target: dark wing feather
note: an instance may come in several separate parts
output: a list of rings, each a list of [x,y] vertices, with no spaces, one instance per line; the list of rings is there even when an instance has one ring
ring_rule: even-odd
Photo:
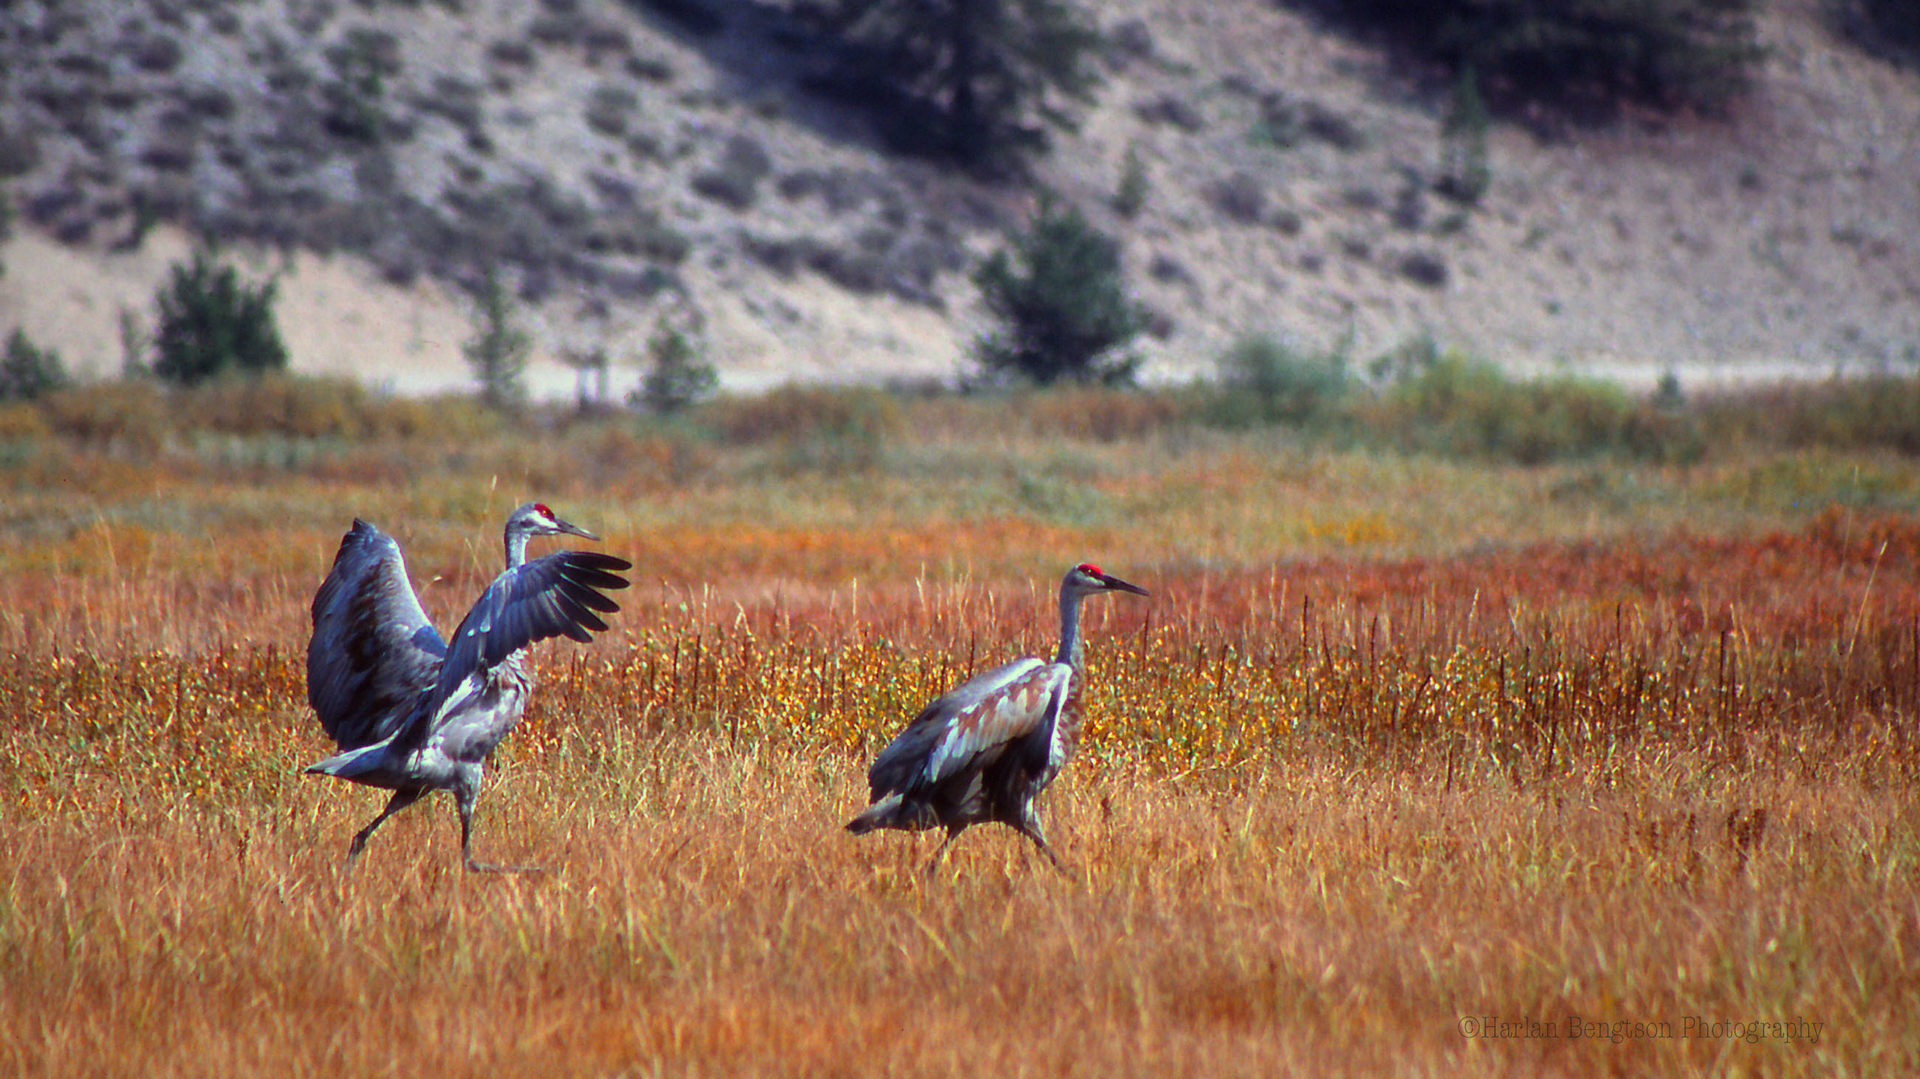
[[[323,727],[343,750],[377,743],[393,734],[435,683],[448,647],[426,616],[409,581],[399,544],[376,527],[358,518],[344,538],[329,573],[312,604],[313,635],[308,648],[308,697]]]
[[[583,642],[590,642],[592,632],[605,631],[608,625],[593,612],[616,612],[619,605],[596,590],[626,588],[629,582],[615,572],[632,568],[628,561],[598,552],[569,550],[543,557],[499,574],[454,633],[435,688],[435,701],[445,701],[473,672],[493,667],[521,649],[541,640],[561,635]]]
[[[1034,733],[1051,720],[1065,696],[1071,670],[1065,665],[1028,658],[980,675],[931,703],[877,758],[869,773],[871,796],[876,800],[890,793],[928,789],[963,772],[982,758]]]

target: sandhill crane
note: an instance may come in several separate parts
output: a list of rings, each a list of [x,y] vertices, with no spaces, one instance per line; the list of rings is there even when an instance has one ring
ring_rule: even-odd
[[[1083,649],[1078,617],[1085,597],[1112,590],[1148,596],[1143,589],[1102,572],[1097,566],[1083,563],[1067,571],[1060,588],[1061,644],[1054,663],[1027,657],[975,677],[932,702],[880,754],[869,771],[871,805],[845,826],[856,835],[884,828],[918,831],[940,826],[948,830],[927,868],[933,873],[949,845],[969,825],[989,821],[1004,822],[1032,840],[1057,868],[1064,868],[1046,839],[1033,802],[1077,751],[1083,719]]]
[[[399,544],[375,526],[356,518],[312,604],[314,631],[308,651],[308,697],[323,727],[343,751],[305,770],[394,791],[384,810],[352,838],[346,863],[350,870],[372,833],[389,817],[437,788],[452,792],[462,824],[462,857],[471,871],[525,871],[535,867],[491,866],[474,861],[471,849],[472,811],[483,777],[483,761],[519,720],[533,683],[523,659],[532,643],[562,634],[585,643],[608,626],[595,613],[620,609],[597,589],[624,589],[629,582],[615,573],[632,568],[629,561],[598,552],[566,550],[527,563],[525,551],[531,537],[566,534],[597,540],[597,536],[558,518],[545,504],[520,505],[507,519],[504,535],[507,568],[489,586],[447,643],[426,617],[408,578]]]

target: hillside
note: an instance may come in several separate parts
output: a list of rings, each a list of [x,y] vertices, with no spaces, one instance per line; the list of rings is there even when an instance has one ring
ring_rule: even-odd
[[[9,7],[0,170],[17,218],[0,285],[0,330],[18,325],[88,375],[120,369],[123,308],[142,312],[192,229],[221,237],[262,272],[282,270],[280,315],[298,369],[354,373],[406,392],[466,385],[458,344],[469,332],[465,294],[491,266],[503,266],[544,349],[533,380],[542,395],[571,395],[576,377],[556,357],[597,349],[630,364],[661,315],[699,326],[727,384],[745,388],[789,379],[951,377],[980,318],[966,269],[1029,204],[1026,189],[988,185],[882,151],[863,115],[805,90],[830,48],[776,6],[731,0],[462,0],[445,4],[330,0],[42,0]],[[1208,372],[1224,344],[1254,331],[1371,356],[1422,332],[1524,371],[1565,367],[1643,381],[1674,368],[1690,383],[1903,364],[1920,349],[1920,79],[1834,37],[1816,0],[1775,0],[1760,20],[1768,55],[1753,91],[1727,120],[1633,117],[1602,130],[1496,127],[1485,208],[1462,220],[1427,190],[1439,152],[1440,97],[1427,76],[1292,9],[1257,0],[1109,0],[1094,7],[1113,39],[1099,101],[1037,171],[1122,239],[1141,297],[1159,313],[1147,370],[1164,379]],[[1131,221],[1109,207],[1130,146],[1147,168],[1148,199]],[[1298,138],[1270,138],[1276,115],[1299,123]]]

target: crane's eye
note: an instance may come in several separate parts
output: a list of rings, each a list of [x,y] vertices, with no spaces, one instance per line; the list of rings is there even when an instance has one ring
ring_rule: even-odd
[[[551,509],[544,504],[536,503],[533,508],[537,513],[548,518],[553,518],[556,516]]]
[[[1097,578],[1105,576],[1098,566],[1091,563],[1083,563],[1075,568],[1080,572]]]

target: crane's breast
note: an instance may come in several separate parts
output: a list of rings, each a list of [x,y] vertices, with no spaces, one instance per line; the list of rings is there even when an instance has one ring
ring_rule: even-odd
[[[485,758],[517,725],[532,690],[533,678],[522,662],[522,652],[515,652],[500,664],[472,673],[447,701],[437,722],[432,740],[449,758],[458,761],[476,762]]]

